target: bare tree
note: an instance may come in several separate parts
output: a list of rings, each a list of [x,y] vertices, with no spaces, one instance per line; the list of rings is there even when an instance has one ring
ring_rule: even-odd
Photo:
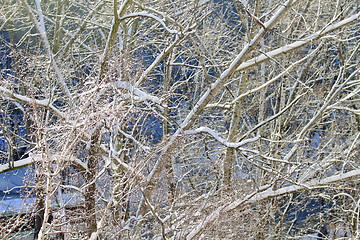
[[[29,183],[29,196],[35,196],[34,207],[14,215],[13,219],[35,216],[35,239],[52,237],[63,239],[269,239],[303,238],[310,235],[322,238],[359,237],[359,102],[359,8],[355,1],[339,1],[322,0],[317,2],[293,0],[251,1],[167,0],[147,1],[124,0],[75,1],[64,0],[50,1],[31,0],[14,1],[8,0],[1,3],[1,40],[3,63],[0,89],[2,105],[1,114],[1,173],[31,165],[36,175]],[[19,231],[5,224],[2,233],[5,238]],[[17,221],[15,226],[23,226],[23,222]]]

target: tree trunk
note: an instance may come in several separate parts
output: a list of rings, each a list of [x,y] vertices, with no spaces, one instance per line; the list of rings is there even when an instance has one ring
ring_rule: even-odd
[[[98,161],[97,156],[97,149],[96,144],[98,143],[100,134],[98,128],[94,133],[91,139],[91,144],[89,152],[88,166],[88,170],[84,174],[86,185],[87,185],[85,193],[85,207],[87,219],[87,227],[88,237],[90,237],[92,233],[97,231],[96,212],[96,184],[95,177],[96,177]]]
[[[45,178],[44,174],[42,174],[42,171],[37,170],[36,172],[36,176],[35,176],[37,184],[39,184],[36,189],[36,194],[35,192],[36,198],[36,207],[35,224],[34,239],[37,239],[40,231],[41,230],[44,219],[45,210],[44,189],[43,183],[46,181]],[[37,168],[41,168],[38,165]]]

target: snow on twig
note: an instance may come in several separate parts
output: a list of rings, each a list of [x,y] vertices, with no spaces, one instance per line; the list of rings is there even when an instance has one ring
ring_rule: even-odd
[[[116,88],[121,88],[127,90],[137,96],[139,101],[146,101],[148,100],[158,104],[161,105],[163,101],[164,100],[160,98],[149,94],[135,87],[128,82],[124,81],[117,81],[113,83]]]
[[[201,127],[194,130],[188,130],[184,131],[184,134],[188,135],[192,135],[202,133],[207,133],[213,137],[215,139],[225,146],[231,148],[238,148],[246,144],[251,143],[256,141],[260,138],[259,136],[239,142],[229,142],[219,136],[219,134],[213,130],[207,127]]]
[[[150,151],[150,147],[144,145],[140,142],[134,138],[134,137],[129,134],[126,133],[119,128],[118,130],[117,128],[118,132],[119,132],[125,137],[131,140],[135,143],[143,150],[146,152],[149,152]]]
[[[45,107],[49,109],[57,116],[65,119],[65,117],[64,113],[63,113],[51,104],[49,99],[43,99],[41,100],[33,99],[23,95],[17,94],[6,88],[0,86],[0,92],[3,92],[4,96],[8,98],[10,98],[10,100],[14,100],[30,104],[34,104],[40,106]]]
[[[208,104],[207,103],[206,108],[218,108],[227,109],[231,109],[231,107],[232,105],[228,103],[222,103],[224,104],[220,103],[215,103],[213,104]]]
[[[123,161],[118,157],[115,155],[117,154],[112,152],[114,151],[107,149],[105,145],[101,145],[100,148],[106,155],[103,155],[104,158],[107,158],[115,160],[117,166],[126,171],[133,174],[137,179],[142,180],[146,179],[142,174],[142,173],[138,171]]]
[[[152,63],[142,74],[136,83],[135,86],[140,86],[145,79],[156,67],[166,55],[170,53],[175,46],[179,44],[184,37],[179,37],[177,34],[176,37],[174,41],[165,49],[160,53]]]
[[[161,24],[164,28],[167,31],[172,34],[181,34],[181,32],[176,30],[172,30],[168,28],[163,20],[157,16],[153,14],[146,12],[135,12],[137,13],[133,13],[127,14],[120,18],[120,20],[125,20],[127,18],[142,17],[146,17],[151,18],[155,20]]]

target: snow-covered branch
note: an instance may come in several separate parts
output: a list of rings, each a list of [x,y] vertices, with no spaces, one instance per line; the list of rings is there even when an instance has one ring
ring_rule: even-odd
[[[16,161],[13,162],[13,166],[9,165],[8,163],[0,165],[0,173],[6,172],[22,168],[30,165],[33,164],[33,159],[30,157],[24,159]]]
[[[227,109],[231,109],[231,107],[232,105],[228,103],[222,103],[224,104],[220,103],[212,103],[214,104],[209,104],[205,107],[208,108],[218,108]]]
[[[247,96],[253,93],[260,91],[275,82],[279,79],[283,77],[284,75],[289,74],[290,71],[296,66],[297,66],[305,60],[316,53],[320,48],[319,46],[318,48],[313,51],[312,53],[307,55],[301,59],[293,63],[288,67],[281,73],[277,75],[268,81],[258,87],[252,89],[246,92],[235,98],[232,102],[233,103],[234,103]]]
[[[52,111],[55,115],[61,118],[65,119],[65,117],[64,113],[63,113],[51,104],[49,99],[45,99],[41,100],[33,99],[23,95],[17,94],[6,88],[0,86],[0,92],[2,92],[4,96],[11,100],[16,101],[24,102],[25,103],[37,105],[37,106],[41,106],[47,108]]]
[[[13,162],[13,166],[8,164],[8,163],[0,165],[0,173],[6,172],[22,168],[31,165],[36,162],[43,161],[44,159],[44,155],[42,154],[35,154],[31,153],[30,152],[29,157],[19,160]],[[56,161],[61,158],[64,158],[70,161],[74,164],[83,169],[87,169],[87,164],[83,162],[79,159],[75,157],[72,156],[68,157],[57,154],[53,155],[47,156],[45,157],[49,160]]]
[[[181,36],[176,35],[175,40],[165,49],[161,52],[151,64],[147,68],[142,74],[138,80],[135,85],[137,87],[141,85],[142,83],[146,78],[158,65],[163,59],[163,58],[171,52],[183,39],[188,33]]]
[[[128,82],[124,81],[117,81],[113,83],[116,88],[119,88],[127,90],[133,94],[137,97],[139,101],[146,101],[148,100],[153,102],[161,106],[163,101],[164,100],[160,98],[149,94],[133,86]]]
[[[188,130],[184,131],[184,134],[189,135],[199,134],[202,133],[206,133],[210,135],[216,140],[218,141],[225,146],[231,148],[238,148],[246,144],[254,142],[258,140],[259,138],[259,136],[239,142],[229,142],[219,136],[219,134],[213,130],[207,127],[201,127],[194,130]]]
[[[360,177],[360,168],[352,171],[335,175],[319,180],[315,180],[309,181],[300,185],[293,185],[274,190],[268,187],[259,189],[267,189],[263,191],[257,191],[248,195],[242,199],[239,199],[231,203],[221,206],[214,211],[209,215],[187,235],[186,239],[188,240],[192,239],[202,232],[206,227],[210,225],[221,216],[228,212],[240,207],[242,208],[250,204],[266,200],[267,199],[281,196],[287,194],[293,193],[305,190],[312,189],[323,188],[330,184],[341,182]]]
[[[340,106],[329,106],[333,109],[342,110],[351,112],[357,115],[360,115],[360,110],[346,107]]]
[[[335,24],[333,24],[307,37],[302,40],[297,41],[293,43],[279,48],[263,54],[244,62],[239,66],[237,67],[236,72],[242,71],[247,69],[258,65],[263,62],[281,55],[288,53],[306,45],[316,40],[321,38],[330,33],[339,29],[340,28],[345,26],[359,19],[360,13],[357,13],[348,18],[345,19]]]
[[[114,153],[110,150],[104,145],[101,145],[100,148],[105,154],[103,154],[103,156],[105,159],[106,160],[110,160],[110,162],[114,162],[116,166],[131,174],[134,174],[135,177],[140,180],[144,180],[145,178],[141,173],[126,163],[122,161],[119,157],[116,156],[116,153]],[[112,161],[113,160],[115,161]]]
[[[168,28],[163,20],[157,16],[153,14],[146,12],[135,12],[137,13],[133,13],[127,14],[120,18],[120,20],[124,20],[128,18],[142,17],[146,17],[151,18],[155,20],[161,24],[164,28],[167,31],[172,34],[180,34],[182,33],[176,30],[172,30]]]
[[[56,61],[55,60],[54,55],[52,52],[51,46],[49,40],[47,36],[47,32],[45,26],[44,17],[41,6],[41,1],[39,0],[35,0],[37,9],[36,12],[37,13],[39,17],[39,21],[37,21],[35,15],[33,14],[33,10],[28,3],[28,2],[23,0],[23,2],[27,7],[32,20],[34,23],[42,39],[46,50],[49,57],[54,70],[57,76],[57,80],[63,91],[66,96],[68,97],[70,104],[73,104],[72,97],[68,87],[67,86],[63,75]]]

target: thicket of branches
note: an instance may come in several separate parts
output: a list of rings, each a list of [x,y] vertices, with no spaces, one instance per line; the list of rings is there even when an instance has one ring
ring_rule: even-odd
[[[73,1],[69,0],[3,0],[0,7],[1,55],[1,110],[0,114],[1,160],[0,173],[28,166],[32,173],[28,185],[24,187],[24,196],[36,199],[32,208],[12,217],[8,224],[2,224],[1,234],[4,238],[12,236],[27,218],[35,218],[35,239],[277,239],[300,238],[313,233],[322,238],[359,237],[360,200],[359,196],[360,154],[359,7],[356,0],[287,0],[262,1],[156,0]]]

